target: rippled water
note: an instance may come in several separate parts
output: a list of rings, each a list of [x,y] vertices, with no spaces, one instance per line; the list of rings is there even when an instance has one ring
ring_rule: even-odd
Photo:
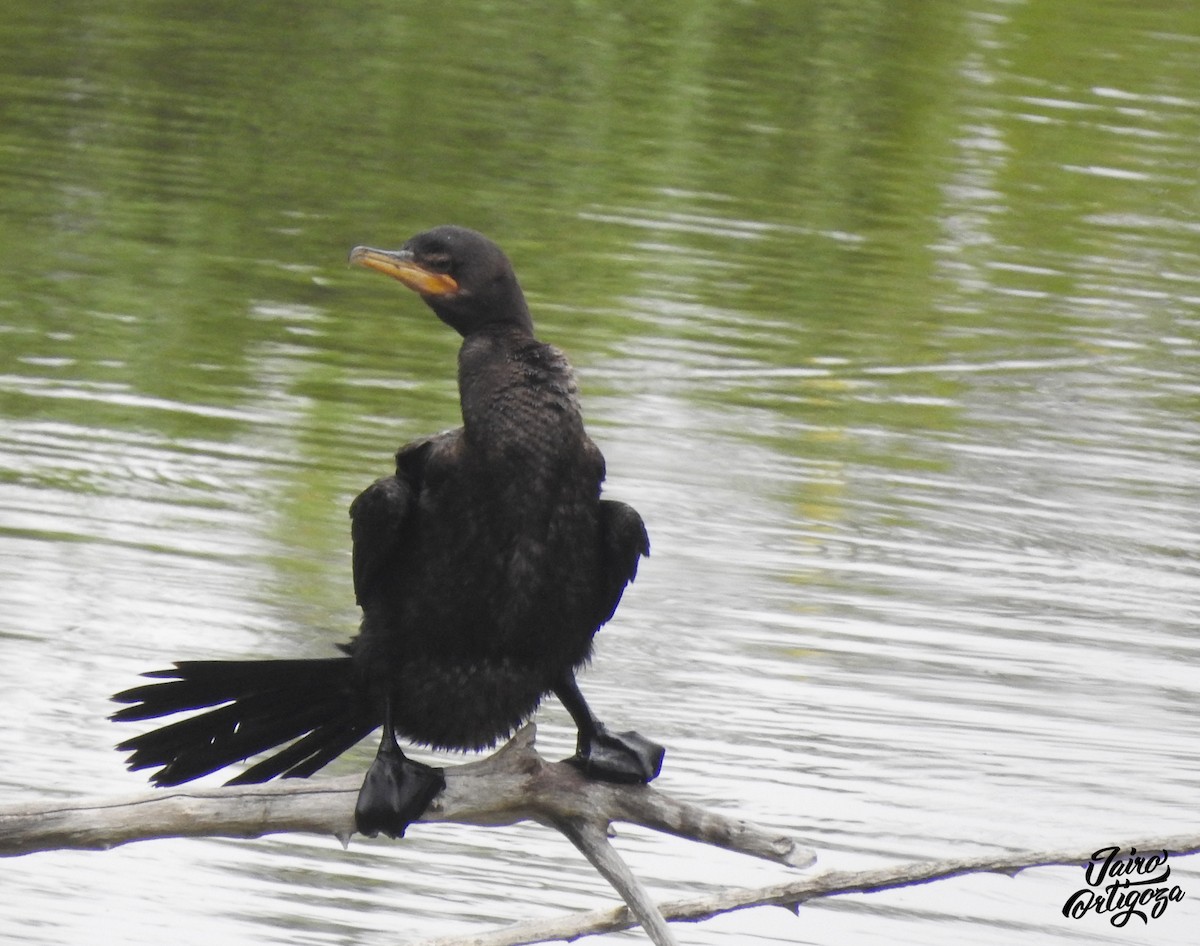
[[[151,17],[96,4],[52,12],[20,2],[9,9],[0,130],[0,678],[0,802],[140,790],[114,751],[107,696],[172,658],[323,654],[354,631],[346,506],[403,440],[455,423],[454,339],[399,288],[342,265],[349,245],[394,242],[429,224],[450,219],[484,228],[511,250],[544,336],[568,349],[580,372],[590,427],[608,457],[610,493],[640,508],[654,549],[582,682],[601,714],[667,743],[664,790],[795,833],[836,869],[1019,849],[1103,846],[1133,837],[1195,832],[1200,586],[1200,221],[1194,148],[1200,128],[1200,21],[1191,5],[978,3],[964,4],[749,4],[513,10],[296,7],[288,23],[241,7]],[[0,863],[0,938],[29,943],[390,943],[607,904],[612,899],[565,841],[533,825],[497,831],[431,825],[399,844],[300,837],[152,842],[100,854],[49,853]],[[1200,868],[1179,858],[1171,875],[1189,896],[1145,927],[1061,916],[1083,872],[1061,867],[811,903],[800,911],[751,910],[679,930],[686,943],[1191,943],[1200,909]],[[626,829],[619,844],[662,898],[783,879],[786,871]],[[538,717],[547,754],[570,750],[568,718],[552,703]],[[332,769],[361,771],[369,746]]]

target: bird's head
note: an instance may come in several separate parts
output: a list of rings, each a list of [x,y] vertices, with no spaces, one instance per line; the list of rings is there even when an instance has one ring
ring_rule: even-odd
[[[383,250],[357,245],[350,253],[350,262],[391,276],[419,294],[439,318],[465,337],[476,331],[490,326],[513,327],[533,333],[530,314],[510,261],[496,244],[476,231],[456,226],[440,226],[413,236],[397,250]]]

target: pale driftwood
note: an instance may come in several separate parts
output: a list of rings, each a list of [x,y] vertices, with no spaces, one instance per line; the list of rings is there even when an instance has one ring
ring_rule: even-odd
[[[902,864],[866,871],[829,871],[762,888],[727,888],[709,896],[660,904],[657,911],[668,921],[696,922],[737,910],[765,906],[780,906],[797,913],[801,903],[824,897],[887,890],[944,880],[969,873],[1001,873],[1011,876],[1031,867],[1064,865],[1079,866],[1087,863],[1096,851],[1094,846],[1086,849],[1022,852],[966,858]],[[527,946],[531,944],[563,941],[572,942],[581,937],[626,930],[638,924],[624,906],[516,924],[485,933],[420,941],[410,946]],[[1200,853],[1200,836],[1138,839],[1117,846],[1124,851],[1154,852],[1165,851],[1174,856]]]
[[[588,859],[621,895],[655,946],[678,946],[677,941],[654,901],[609,843],[604,827],[596,822],[573,819],[556,825]]]
[[[487,933],[426,941],[422,946],[508,946],[565,940],[642,926],[656,946],[674,946],[668,921],[696,921],[743,908],[773,905],[796,910],[802,902],[821,897],[882,890],[937,881],[973,872],[1015,873],[1034,866],[1085,864],[1093,855],[1094,847],[1054,852],[1036,851],[899,865],[862,872],[830,871],[763,888],[722,890],[706,897],[655,905],[607,840],[607,828],[613,821],[628,822],[793,867],[809,866],[815,855],[789,838],[676,800],[648,786],[615,786],[586,780],[565,763],[547,763],[534,749],[534,728],[528,725],[492,757],[447,769],[447,787],[420,821],[499,826],[529,819],[561,830],[620,893],[627,906],[520,924]],[[332,834],[347,842],[354,830],[353,812],[360,776],[209,789],[191,788],[157,791],[121,799],[80,799],[0,806],[0,857],[61,849],[101,849],[152,838],[210,836],[250,838],[281,832]],[[1200,837],[1137,839],[1119,847],[1181,855],[1200,852]]]
[[[254,838],[274,833],[297,832],[334,835],[345,842],[354,832],[353,809],[362,776],[285,780],[263,784],[206,788],[186,787],[153,791],[122,798],[78,798],[0,805],[0,857],[61,849],[103,850],[130,842],[171,837],[217,837]],[[816,856],[788,837],[674,799],[648,786],[619,786],[587,780],[566,763],[547,763],[534,749],[535,728],[530,724],[517,733],[505,746],[487,758],[446,769],[447,786],[419,821],[498,826],[530,820],[550,825],[569,819],[627,822],[794,867],[810,866]]]
[[[612,822],[627,822],[794,867],[810,866],[816,856],[787,837],[674,799],[649,786],[621,786],[585,780],[570,764],[546,762],[534,749],[535,728],[529,724],[489,758],[446,769],[447,786],[420,820],[494,826],[532,820],[560,830],[577,846],[626,901],[633,924],[642,925],[656,946],[674,946],[675,940],[657,907],[606,839]],[[121,799],[82,799],[0,806],[0,857],[60,849],[106,849],[133,841],[172,837],[221,837],[252,838],[278,832],[330,833],[347,843],[354,830],[353,811],[362,776],[344,778],[282,781],[260,785],[162,790]]]

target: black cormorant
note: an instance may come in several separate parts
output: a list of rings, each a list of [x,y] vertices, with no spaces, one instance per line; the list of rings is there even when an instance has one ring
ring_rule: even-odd
[[[575,673],[590,657],[594,634],[611,617],[649,544],[643,522],[634,508],[599,496],[606,469],[600,452],[585,432],[572,368],[561,351],[535,339],[529,310],[509,260],[493,242],[473,230],[446,225],[418,234],[394,252],[356,246],[350,261],[392,276],[418,293],[440,319],[462,335],[458,372],[463,426],[404,445],[396,455],[396,472],[365,489],[351,505],[354,589],[363,613],[360,631],[337,658],[246,661],[184,661],[145,676],[162,679],[117,694],[113,699],[129,704],[112,718],[138,720],[205,710],[120,743],[132,769],[156,768],[155,785],[176,785],[269,750],[278,750],[235,777],[230,784],[309,776],[382,725],[380,749],[365,778],[355,813],[360,833],[400,836],[444,785],[442,771],[404,757],[395,737],[441,749],[478,749],[491,746],[531,716],[544,696],[554,693],[578,726],[577,754],[570,760],[590,777],[617,782],[648,782],[659,773],[664,749],[634,732],[612,733],[594,717],[576,684]]]

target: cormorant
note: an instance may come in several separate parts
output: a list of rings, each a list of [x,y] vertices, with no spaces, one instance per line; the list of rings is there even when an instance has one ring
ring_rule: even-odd
[[[463,426],[404,445],[396,454],[396,472],[371,484],[351,504],[354,590],[362,612],[360,631],[337,658],[246,661],[184,661],[144,676],[165,679],[118,693],[115,720],[141,720],[194,710],[206,711],[121,742],[131,769],[157,768],[153,784],[174,786],[269,750],[279,749],[232,779],[230,784],[309,776],[382,725],[382,739],[357,801],[356,822],[361,834],[401,836],[444,785],[443,771],[405,758],[396,736],[437,749],[481,749],[495,744],[532,715],[545,695],[556,694],[578,727],[577,753],[569,760],[590,777],[617,782],[648,782],[659,774],[664,749],[634,732],[612,733],[592,714],[577,685],[574,674],[590,658],[594,633],[611,617],[649,544],[642,518],[628,505],[600,497],[604,457],[585,432],[572,368],[561,351],[536,339],[526,302],[508,258],[492,241],[469,229],[444,225],[412,237],[397,252],[355,246],[349,261],[394,277],[420,295],[438,317],[463,337],[457,365]]]

